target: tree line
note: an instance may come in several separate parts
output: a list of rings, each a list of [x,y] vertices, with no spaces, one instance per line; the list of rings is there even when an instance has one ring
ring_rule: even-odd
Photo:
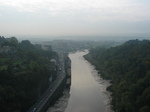
[[[116,112],[150,112],[150,41],[148,40],[140,40],[142,41],[135,39],[137,40],[130,40],[121,45],[114,47],[106,48],[102,47],[98,47],[90,49],[89,54],[85,56],[86,59],[96,66],[96,69],[99,70],[100,74],[103,78],[108,79],[111,81],[111,86],[108,87],[107,90],[112,92],[112,95],[111,93],[112,99],[111,103],[112,105],[112,109]]]
[[[0,56],[0,111],[3,112],[24,112],[32,106],[38,99],[42,94],[44,90],[49,86],[49,78],[51,74],[49,69],[50,65],[50,59],[55,58],[57,58],[57,54],[53,51],[52,50],[46,51],[42,50],[41,47],[31,44],[29,40],[24,40],[20,42],[19,43],[16,37],[7,38],[0,36],[0,47],[1,51]],[[9,50],[5,48],[7,47],[5,46],[9,47]],[[43,87],[45,87],[45,88],[43,91]],[[3,52],[6,51],[8,52]]]

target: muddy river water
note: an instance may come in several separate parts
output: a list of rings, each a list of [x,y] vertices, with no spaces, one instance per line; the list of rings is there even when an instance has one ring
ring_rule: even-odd
[[[109,84],[109,82],[104,80],[100,77],[98,73],[95,69],[93,65],[92,65],[82,57],[89,52],[87,51],[77,51],[79,52],[71,53],[69,55],[70,60],[71,58],[71,76],[72,74],[71,80],[71,84],[70,91],[66,90],[64,93],[64,96],[63,96],[58,100],[54,106],[49,108],[47,111],[48,112],[112,112],[110,108],[109,102],[110,98],[110,93],[106,91],[106,88]]]

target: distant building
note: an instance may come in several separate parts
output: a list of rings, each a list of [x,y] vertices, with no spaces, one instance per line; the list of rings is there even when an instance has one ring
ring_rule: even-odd
[[[0,45],[0,53],[9,53],[7,52],[11,51],[11,47],[9,46],[5,46],[1,47]]]
[[[42,45],[40,44],[35,44],[35,47],[38,49],[42,49]]]
[[[52,44],[52,46],[53,50],[57,51],[61,51],[65,49],[65,50],[69,48],[68,43],[63,41],[55,40],[57,41],[53,41]]]
[[[55,59],[51,59],[50,62],[50,70],[56,70],[56,60]]]
[[[50,45],[42,45],[42,49],[45,50],[52,51],[52,46]]]
[[[15,47],[5,46],[0,46],[0,53],[11,54],[13,54],[17,52],[16,48]]]

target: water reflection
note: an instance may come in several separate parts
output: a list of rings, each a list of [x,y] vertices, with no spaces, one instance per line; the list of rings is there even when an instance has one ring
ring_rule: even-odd
[[[81,51],[83,52],[70,53],[69,56],[72,62],[71,65],[71,69],[72,79],[70,91],[70,95],[69,93],[65,93],[63,97],[53,106],[55,107],[48,108],[50,109],[46,112],[111,112],[110,107],[108,104],[109,102],[109,97],[108,99],[109,94],[110,93],[106,92],[106,88],[109,84],[108,82],[100,78],[99,75],[93,66],[83,58],[83,54],[84,55],[88,53],[88,51],[85,52]]]
[[[70,93],[71,94],[67,108],[65,112],[105,112],[105,105],[103,101],[103,93],[99,90],[100,86],[96,80],[95,82],[93,75],[92,77],[92,72],[93,68],[91,66],[83,57],[83,55],[87,54],[89,52],[85,51],[87,52],[78,52],[74,54],[70,54],[69,56],[72,61],[72,66],[71,64],[72,70],[72,81]]]

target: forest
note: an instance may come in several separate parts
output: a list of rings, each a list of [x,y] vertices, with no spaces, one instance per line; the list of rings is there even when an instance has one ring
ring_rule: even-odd
[[[6,38],[2,36],[0,36],[0,112],[26,112],[38,99],[50,84],[49,79],[49,78],[51,74],[49,67],[50,67],[50,59],[57,59],[57,55],[54,51],[50,50],[45,51],[41,49],[40,45],[35,45],[31,44],[29,40],[24,40],[20,42],[19,43],[16,37]]]
[[[111,92],[111,96],[112,98],[111,102],[112,108],[115,112],[150,112],[150,41],[148,40],[141,40],[135,39],[137,40],[130,40],[121,45],[120,45],[113,47],[105,48],[107,47],[98,47],[90,49],[89,54],[86,55],[85,58],[94,65],[104,79],[110,80],[111,85],[106,89]]]

